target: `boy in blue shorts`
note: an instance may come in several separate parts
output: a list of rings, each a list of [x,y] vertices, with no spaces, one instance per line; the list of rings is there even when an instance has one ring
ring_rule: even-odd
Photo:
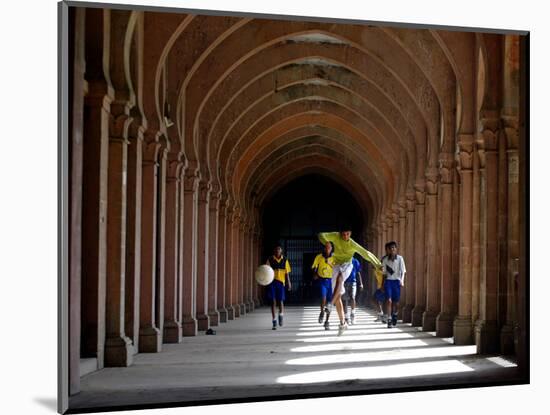
[[[272,330],[277,330],[277,320],[275,317],[275,305],[278,304],[279,309],[278,320],[279,326],[283,326],[283,319],[285,295],[285,284],[289,285],[287,290],[291,291],[291,284],[289,276],[288,276],[291,271],[289,261],[282,254],[282,246],[275,246],[274,253],[266,262],[274,271],[274,280],[266,288],[266,295],[269,302],[271,302],[272,320]]]
[[[320,306],[321,310],[318,321],[321,325],[326,313],[326,318],[324,325],[325,330],[329,330],[329,324],[330,308],[326,306],[332,302],[332,276],[334,261],[332,254],[332,244],[328,241],[325,245],[323,253],[317,255],[313,263],[312,268],[315,272],[313,279],[318,281],[320,292],[321,302]]]
[[[385,277],[384,288],[386,296],[388,317],[391,315],[391,319],[388,318],[387,326],[388,328],[395,327],[397,323],[397,308],[400,298],[400,288],[404,285],[404,281],[406,270],[404,261],[402,256],[397,255],[397,244],[394,240],[385,244],[386,254],[382,259],[382,269]]]

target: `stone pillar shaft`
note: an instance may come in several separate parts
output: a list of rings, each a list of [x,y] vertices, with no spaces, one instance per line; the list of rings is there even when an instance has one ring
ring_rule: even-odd
[[[157,182],[158,168],[157,161],[158,141],[148,141],[143,159],[142,180],[142,190],[141,251],[140,308],[140,329],[139,352],[160,352],[162,340],[161,334],[156,325],[156,300],[157,246],[157,201],[158,191]]]
[[[415,305],[412,311],[411,324],[414,326],[422,326],[422,317],[425,310],[426,298],[425,246],[425,196],[423,183],[415,186],[416,205],[415,210],[415,239],[416,243],[415,250]]]
[[[193,336],[197,334],[196,308],[197,271],[195,258],[197,247],[196,243],[197,235],[198,184],[199,178],[193,169],[188,169],[184,177],[184,195],[183,252],[183,305],[182,328],[184,336]]]
[[[204,331],[208,329],[210,324],[208,314],[208,274],[209,270],[208,266],[209,234],[209,197],[212,185],[202,179],[199,185],[199,190],[197,224],[197,281],[196,304],[196,315],[199,330]]]
[[[126,337],[124,328],[125,318],[125,293],[126,221],[126,195],[127,147],[128,141],[122,137],[109,137],[109,160],[108,175],[107,244],[106,291],[106,333],[105,356],[105,366],[118,366],[125,367],[131,365],[134,352],[130,339]]]
[[[404,323],[412,323],[412,313],[415,303],[415,285],[416,281],[415,262],[415,252],[416,248],[415,233],[415,204],[414,193],[408,195],[407,200],[406,222],[405,251],[406,257],[404,257],[407,270],[405,280],[405,285],[407,288],[405,298],[405,305],[402,318]]]
[[[470,135],[462,135],[459,137],[460,159],[460,200],[459,267],[459,292],[458,315],[455,319],[454,324],[453,335],[455,344],[465,345],[473,343],[472,318],[472,246],[473,211],[472,207],[473,203],[473,137]]]
[[[209,215],[209,238],[208,261],[209,278],[208,285],[208,314],[211,326],[217,326],[219,323],[219,314],[217,305],[218,277],[218,234],[219,228],[218,224],[219,210],[219,193],[217,189],[210,194]],[[220,248],[223,249],[223,244]]]
[[[229,249],[229,245],[227,242],[227,231],[226,202],[225,197],[220,201],[218,224],[219,222],[218,239],[218,265],[217,263],[218,269],[217,300],[217,304],[219,312],[219,322],[227,322],[227,312],[226,305],[228,288],[227,281],[227,273],[226,260],[227,252]]]
[[[440,257],[440,289],[441,295],[440,299],[441,303],[440,310],[436,320],[436,335],[442,337],[452,337],[453,322],[456,312],[456,305],[455,297],[459,294],[455,291],[452,270],[452,192],[453,188],[452,181],[453,158],[451,154],[445,154],[440,155],[440,198],[441,202],[438,207],[440,212],[441,222],[439,235]]]
[[[422,325],[423,331],[435,331],[435,327],[436,317],[440,310],[440,295],[441,291],[440,276],[440,263],[438,254],[437,227],[437,220],[438,216],[437,203],[438,196],[437,191],[437,185],[438,181],[437,174],[437,170],[428,170],[427,176],[426,189],[425,215],[426,237],[425,255],[426,257],[426,286],[427,290],[426,301],[426,310],[423,315]]]
[[[178,314],[178,283],[179,271],[178,267],[179,233],[180,191],[181,186],[179,178],[179,171],[181,167],[181,163],[178,159],[177,154],[170,154],[168,170],[166,182],[166,201],[165,258],[164,324],[164,329],[163,338],[165,343],[177,343],[181,342],[182,330]]]

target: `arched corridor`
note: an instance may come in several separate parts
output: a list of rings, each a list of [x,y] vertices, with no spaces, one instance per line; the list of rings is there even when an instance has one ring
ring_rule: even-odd
[[[526,341],[525,190],[525,41],[518,35],[336,23],[73,7],[69,9],[70,68],[69,139],[69,371],[71,400],[76,405],[109,405],[108,391],[125,390],[132,400],[151,374],[167,402],[176,395],[211,398],[208,388],[225,388],[229,385],[207,383],[224,370],[238,372],[246,390],[260,365],[268,365],[270,393],[288,395],[287,385],[303,384],[304,393],[311,393],[309,381],[317,376],[333,383],[357,380],[357,390],[386,388],[385,377],[411,385],[408,374],[419,372],[413,383],[445,384],[451,378],[460,383],[523,380],[526,368]],[[363,307],[359,323],[337,340],[329,333],[317,333],[307,287],[307,271],[317,231],[334,231],[345,222],[352,222],[354,239],[381,258],[386,241],[396,240],[408,265],[397,330],[389,332]],[[298,293],[291,300],[289,327],[275,333],[262,332],[270,327],[261,287],[253,280],[254,269],[264,261],[274,243],[282,243],[297,269]],[[372,305],[375,282],[365,261],[363,306]],[[251,344],[266,352],[274,338],[286,356],[253,355]],[[327,354],[339,360],[339,367],[324,366]],[[210,327],[219,333],[215,336],[203,336]]]

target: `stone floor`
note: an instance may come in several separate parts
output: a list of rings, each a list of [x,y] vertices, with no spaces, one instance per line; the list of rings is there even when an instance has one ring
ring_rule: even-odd
[[[441,385],[468,385],[484,383],[514,383],[519,378],[515,362],[500,356],[480,356],[475,354],[475,346],[457,346],[452,344],[452,339],[436,338],[435,333],[424,332],[405,323],[389,329],[375,320],[375,314],[369,310],[358,310],[355,324],[340,337],[336,335],[336,312],[331,316],[332,330],[326,331],[317,323],[318,307],[300,307],[286,307],[284,327],[272,331],[270,309],[261,308],[248,315],[215,328],[217,333],[213,337],[200,332],[199,336],[186,338],[179,344],[164,344],[162,353],[136,355],[132,366],[127,368],[107,368],[82,377],[82,392],[70,399],[70,408],[78,410],[145,404],[168,404],[174,402],[239,401],[272,396],[282,397],[292,395],[316,396],[320,394],[365,393],[395,389],[404,390]]]

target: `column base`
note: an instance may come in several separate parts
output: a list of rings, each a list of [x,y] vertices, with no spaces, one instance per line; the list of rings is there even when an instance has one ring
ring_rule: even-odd
[[[255,308],[257,308],[261,306],[261,302],[259,298],[257,298],[254,300],[254,304]]]
[[[506,323],[502,328],[500,334],[500,352],[504,355],[513,355],[515,352],[514,331],[514,327],[510,324]]]
[[[471,316],[457,316],[454,321],[453,325],[453,329],[454,345],[469,345],[474,343],[473,336],[473,331],[471,321]]]
[[[241,315],[243,315],[243,316],[247,313],[246,306],[244,303],[243,303],[239,304],[239,306],[241,311]]]
[[[233,306],[228,306],[226,307],[227,313],[227,319],[229,320],[233,320],[237,317],[236,314],[235,310]]]
[[[228,320],[228,311],[226,308],[222,308],[218,310],[219,316],[219,322],[222,323],[226,323]]]
[[[109,337],[106,339],[104,353],[104,367],[127,367],[131,365],[133,361],[134,349],[131,341],[128,337],[124,336]]]
[[[249,301],[248,306],[248,307],[250,311],[248,312],[253,312],[255,309],[255,305],[253,301]]]
[[[475,340],[478,354],[486,354],[497,353],[500,345],[499,332],[498,327],[496,321],[477,320],[474,331],[475,335]]]
[[[412,311],[411,316],[411,325],[414,327],[418,327],[422,326],[422,317],[425,310],[423,306],[415,306]]]
[[[206,331],[209,327],[210,322],[209,319],[208,315],[204,314],[198,314],[197,316],[197,320],[198,330],[201,331]]]
[[[182,335],[182,328],[180,323],[172,320],[173,321],[165,321],[164,326],[164,340],[163,338],[164,343],[180,343]]]
[[[196,336],[197,334],[197,322],[195,318],[191,317],[184,317],[182,323],[182,332],[183,336]]]
[[[234,318],[239,318],[241,315],[241,310],[239,305],[237,304],[235,305],[232,306],[232,307],[234,311]]]
[[[147,327],[140,328],[139,335],[139,353],[156,353],[161,351],[162,347],[162,337],[160,331],[156,327],[151,326]]]
[[[427,310],[423,313],[422,318],[422,330],[425,331],[431,332],[436,330],[436,320],[438,313],[437,311]]]
[[[208,314],[208,315],[210,322],[210,326],[217,326],[219,325],[220,317],[218,310],[210,310]]]
[[[442,312],[437,315],[436,321],[436,336],[441,337],[448,338],[453,336],[453,327],[454,319],[455,315],[447,312]]]
[[[411,323],[412,321],[412,311],[414,307],[415,306],[411,304],[407,304],[403,307],[402,312],[402,317],[403,323]]]

